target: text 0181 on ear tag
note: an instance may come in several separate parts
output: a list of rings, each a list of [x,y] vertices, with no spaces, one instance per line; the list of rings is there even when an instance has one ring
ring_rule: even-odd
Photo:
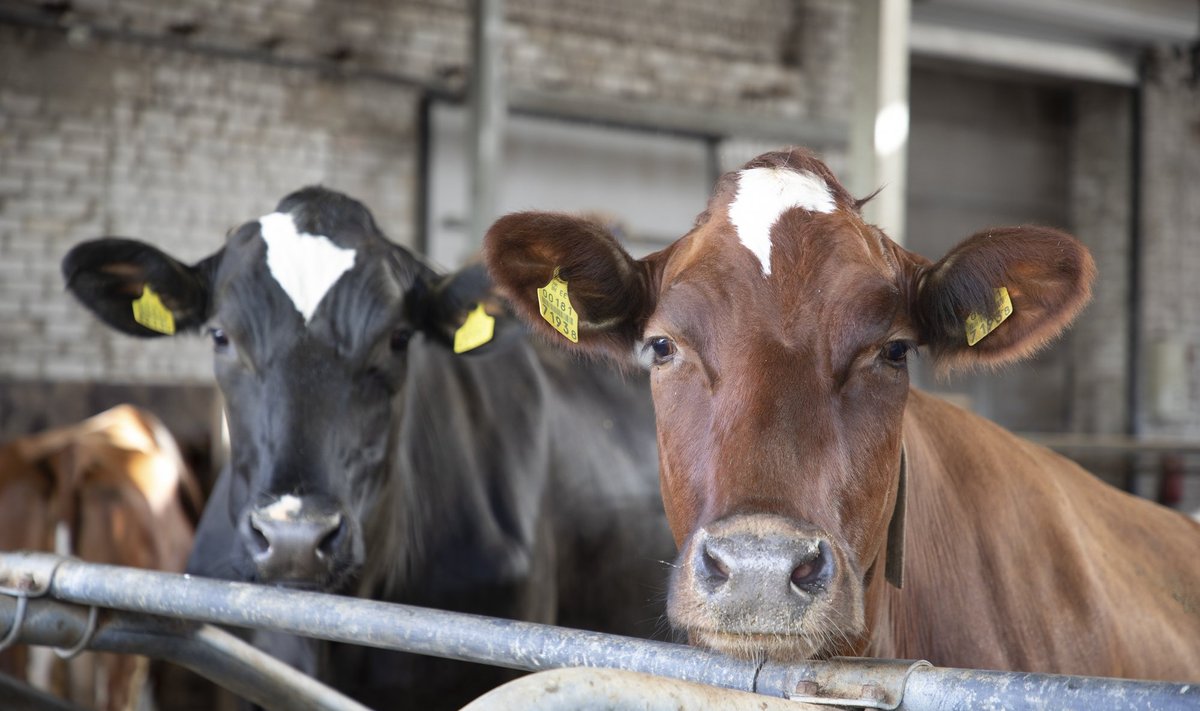
[[[158,295],[146,283],[140,297],[132,303],[133,316],[136,322],[149,329],[162,334],[172,335],[176,332],[173,313],[165,307]]]
[[[569,300],[567,282],[561,279],[557,268],[552,278],[546,286],[536,289],[542,317],[563,336],[574,343],[578,343],[578,317]]]
[[[458,354],[473,350],[491,341],[494,334],[495,318],[486,312],[481,302],[470,312],[462,325],[455,332],[453,348],[454,353]]]
[[[996,303],[996,318],[986,318],[978,313],[973,313],[968,316],[965,322],[967,342],[968,346],[973,346],[993,331],[1014,312],[1009,294],[1005,286],[994,289],[994,296]]]

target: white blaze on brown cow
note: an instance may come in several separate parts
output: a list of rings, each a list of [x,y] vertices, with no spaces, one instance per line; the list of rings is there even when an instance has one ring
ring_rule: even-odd
[[[836,203],[827,183],[818,176],[808,171],[798,171],[785,168],[752,168],[740,172],[738,178],[738,191],[729,208],[729,220],[735,226],[740,242],[759,259],[764,277],[771,275],[772,229],[782,214],[790,209],[798,208],[812,212],[829,213],[836,209]]]

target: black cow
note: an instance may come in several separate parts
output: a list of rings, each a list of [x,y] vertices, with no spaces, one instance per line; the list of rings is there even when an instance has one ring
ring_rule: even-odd
[[[199,575],[282,585],[645,636],[659,624],[666,575],[662,562],[675,554],[658,494],[654,424],[647,384],[537,344],[491,299],[482,267],[442,277],[381,233],[365,206],[341,194],[314,186],[286,196],[273,213],[231,231],[222,250],[190,267],[142,242],[108,237],[76,246],[63,261],[70,290],[107,324],[130,335],[149,336],[206,330],[213,340],[216,379],[226,400],[232,455],[201,522],[188,570]],[[504,680],[509,673],[393,653],[260,635],[258,643],[371,705],[455,705]],[[495,319],[491,342],[459,355],[453,346],[457,329],[480,302]]]

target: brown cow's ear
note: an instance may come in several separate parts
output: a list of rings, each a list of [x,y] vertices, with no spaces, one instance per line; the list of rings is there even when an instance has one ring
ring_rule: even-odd
[[[608,230],[593,222],[566,214],[526,212],[504,216],[489,229],[484,241],[485,261],[497,287],[510,301],[519,315],[535,330],[562,344],[595,354],[602,354],[624,363],[630,360],[643,326],[653,308],[658,259],[634,260]],[[571,309],[560,309],[561,297],[564,289]],[[540,298],[538,289],[552,288]],[[578,322],[574,325],[571,310]]]
[[[1089,300],[1096,267],[1089,251],[1075,238],[1056,229],[1024,226],[985,230],[966,239],[935,264],[919,268],[916,275],[915,315],[923,340],[941,371],[984,365],[999,365],[1027,357],[1059,335]]]

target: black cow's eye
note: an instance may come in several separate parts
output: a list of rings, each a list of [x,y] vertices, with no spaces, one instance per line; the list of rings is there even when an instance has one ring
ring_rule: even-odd
[[[227,350],[230,344],[230,340],[226,333],[221,328],[210,328],[208,331],[213,343],[214,349],[220,351]]]
[[[413,330],[406,328],[397,328],[390,334],[389,346],[393,352],[399,352],[406,349],[413,335]]]
[[[672,356],[676,353],[676,348],[675,344],[670,338],[661,336],[649,339],[647,346],[652,354],[652,362],[656,365],[662,364],[670,360]]]
[[[900,340],[891,341],[884,345],[881,354],[884,359],[890,364],[897,367],[905,365],[907,360],[907,356],[912,347],[911,342]]]

